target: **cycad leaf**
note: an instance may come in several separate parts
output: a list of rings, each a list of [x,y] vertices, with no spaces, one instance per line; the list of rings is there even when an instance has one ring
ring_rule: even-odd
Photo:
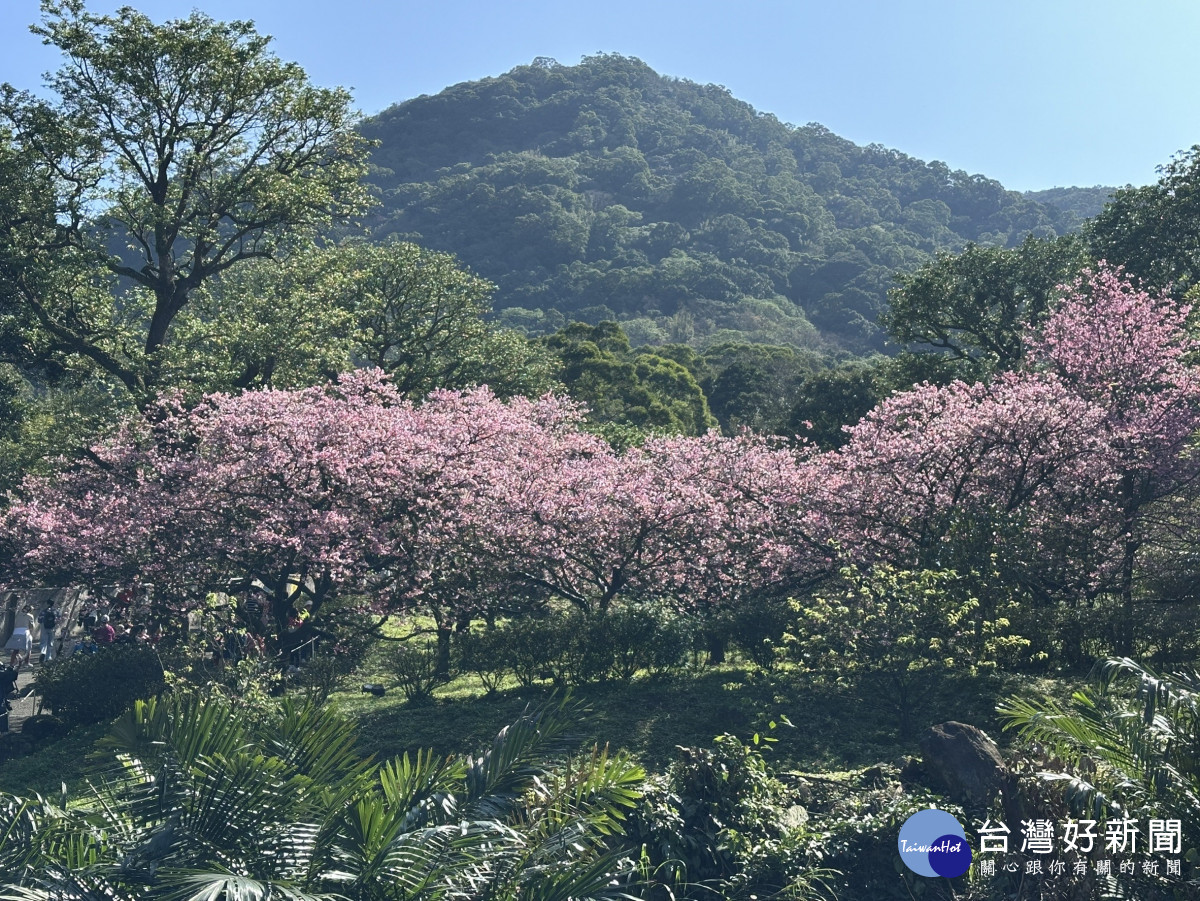
[[[162,879],[167,891],[161,896],[167,901],[341,901],[342,896],[328,893],[312,893],[281,882],[265,882],[229,873],[211,872],[185,872],[165,873]]]
[[[533,779],[546,770],[548,759],[565,752],[570,744],[566,733],[579,712],[579,706],[571,703],[569,697],[554,706],[547,706],[524,714],[512,724],[501,729],[489,750],[479,758],[468,758],[466,773],[466,802],[463,812],[471,819],[504,819],[512,809],[514,800],[531,786]]]

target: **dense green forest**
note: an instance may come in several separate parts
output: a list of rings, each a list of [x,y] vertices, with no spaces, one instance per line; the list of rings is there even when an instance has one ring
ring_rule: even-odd
[[[500,321],[534,334],[551,332],[569,320],[620,320],[634,344],[713,343],[734,337],[802,347],[843,346],[861,351],[882,348],[883,335],[876,323],[896,271],[912,270],[939,251],[957,251],[969,242],[1006,247],[1030,234],[1046,237],[1069,231],[1098,209],[1109,189],[1068,189],[1023,196],[990,179],[910,157],[879,145],[857,146],[816,123],[794,127],[734,97],[724,88],[660,75],[637,59],[603,53],[569,67],[544,58],[495,78],[460,84],[398,105],[365,122],[361,132],[377,142],[371,178],[383,198],[374,227],[459,256],[463,263],[498,285],[494,301]]]
[[[1061,187],[1025,192],[1025,197],[1055,208],[1075,217],[1081,222],[1097,215],[1111,198],[1114,192],[1112,188],[1100,186],[1088,187]]]

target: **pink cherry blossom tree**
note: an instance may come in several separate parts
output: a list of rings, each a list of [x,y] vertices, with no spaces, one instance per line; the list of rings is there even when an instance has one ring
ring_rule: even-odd
[[[752,436],[658,439],[621,454],[580,428],[580,410],[562,399],[499,401],[487,391],[436,392],[419,405],[402,400],[380,373],[360,372],[319,388],[212,396],[191,410],[168,397],[60,479],[27,482],[25,500],[8,510],[3,529],[18,545],[21,572],[89,581],[140,580],[154,585],[154,596],[163,611],[180,617],[211,592],[253,582],[266,587],[276,638],[283,649],[306,639],[334,599],[351,597],[380,615],[419,608],[434,616],[443,653],[452,628],[486,612],[513,611],[554,593],[586,610],[605,611],[618,596],[661,599],[706,612],[768,585],[791,585],[829,567],[830,554],[819,550],[822,521],[812,510],[805,457]],[[302,602],[312,614],[298,632],[289,629],[289,619]],[[807,531],[808,546],[798,553],[792,546]]]
[[[257,582],[266,587],[276,633],[282,644],[306,639],[286,632],[289,617],[299,604],[308,603],[312,616],[303,629],[315,629],[323,607],[336,597],[357,596],[378,612],[445,599],[477,524],[471,518],[482,488],[500,480],[506,462],[578,416],[570,403],[554,400],[500,402],[484,389],[466,393],[437,393],[420,406],[402,400],[378,372],[359,372],[328,386],[297,391],[257,391],[234,396],[214,395],[190,411],[166,398],[145,418],[129,422],[112,443],[95,448],[92,457],[54,480],[31,480],[25,487],[26,500],[9,508],[3,528],[19,548],[19,573],[91,581],[138,578],[151,584],[164,613],[182,616],[212,591],[226,590],[231,584]]]
[[[884,401],[855,428],[846,447],[825,457],[824,463],[837,479],[823,496],[843,548],[855,561],[934,569],[961,567],[965,561],[954,559],[968,546],[979,560],[998,557],[1005,578],[1045,602],[1070,591],[1087,591],[1095,578],[1075,579],[1080,557],[1087,555],[1094,538],[1098,499],[1095,490],[1111,478],[1105,447],[1096,431],[1102,415],[1049,374],[1006,373],[987,384],[923,385]]]
[[[1109,503],[1120,538],[1116,587],[1125,608],[1124,651],[1131,650],[1134,576],[1137,555],[1147,540],[1147,514],[1155,503],[1191,485],[1198,474],[1196,456],[1188,447],[1200,424],[1200,374],[1191,362],[1200,347],[1186,325],[1191,308],[1164,295],[1154,296],[1132,284],[1121,271],[1102,263],[1076,280],[1036,338],[1031,340],[1031,362],[1057,375],[1073,394],[1092,405],[1099,412],[1098,435],[1106,447],[1113,477],[1097,487]]]
[[[1041,602],[1094,596],[1101,591],[1116,590],[1124,601],[1127,623],[1131,623],[1134,560],[1146,536],[1145,512],[1158,500],[1192,483],[1197,472],[1187,444],[1200,424],[1200,380],[1186,359],[1197,350],[1185,327],[1188,309],[1135,288],[1117,271],[1101,266],[1068,288],[1039,335],[1028,337],[1030,369],[1002,374],[988,384],[922,385],[884,401],[851,431],[848,446],[820,460],[833,476],[822,499],[841,546],[855,561],[986,573],[1005,590],[1019,588]]]
[[[555,449],[555,465],[525,453],[511,483],[491,498],[496,539],[508,549],[514,573],[530,585],[543,587],[587,611],[605,611],[618,596],[666,598],[696,610],[712,607],[767,584],[792,583],[828,565],[828,550],[816,553],[822,526],[804,483],[809,470],[807,455],[771,445],[767,440],[747,434],[729,439],[713,433],[699,438],[658,438],[619,454],[601,442],[576,435],[570,453]],[[811,534],[808,554],[781,551],[807,527]]]

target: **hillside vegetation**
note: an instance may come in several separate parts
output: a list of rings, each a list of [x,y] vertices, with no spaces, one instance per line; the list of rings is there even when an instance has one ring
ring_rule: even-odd
[[[882,335],[875,323],[897,270],[913,269],[939,251],[956,251],[969,242],[1010,247],[1030,233],[1044,237],[1070,230],[1079,222],[1078,211],[1007,190],[997,181],[910,157],[876,144],[860,147],[815,123],[794,128],[732,96],[727,89],[659,75],[639,59],[600,54],[569,67],[544,58],[495,78],[461,84],[399,104],[363,124],[364,135],[381,143],[373,155],[374,179],[384,199],[378,228],[457,255],[464,263],[498,285],[495,301],[503,322],[537,333],[554,330],[568,320],[623,319],[634,343],[703,342],[725,329],[752,338],[808,347],[829,339],[856,349],[881,346]]]

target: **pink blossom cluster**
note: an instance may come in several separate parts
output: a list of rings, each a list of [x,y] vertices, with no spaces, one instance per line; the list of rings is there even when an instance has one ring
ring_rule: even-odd
[[[1197,470],[1187,444],[1200,425],[1200,377],[1188,361],[1198,348],[1187,328],[1188,308],[1137,289],[1117,271],[1102,265],[1070,286],[1038,334],[1028,335],[1030,367],[1001,375],[988,384],[921,385],[884,401],[851,431],[848,446],[820,461],[832,473],[822,506],[845,549],[858,558],[883,559],[903,566],[943,566],[966,521],[977,527],[974,538],[1011,578],[1042,597],[1089,594],[1117,586],[1126,595],[1147,505],[1192,482]]]
[[[1094,592],[1108,584],[1139,509],[1193,476],[1187,441],[1200,423],[1200,382],[1187,359],[1196,349],[1184,325],[1188,311],[1135,289],[1118,272],[1102,267],[1073,287],[1031,343],[1031,367],[981,384],[921,385],[888,399],[850,430],[848,446],[826,455],[752,435],[657,438],[620,454],[582,428],[582,409],[560,398],[499,400],[486,390],[435,393],[419,405],[402,399],[379,371],[359,371],[321,388],[211,396],[190,410],[170,396],[56,479],[30,479],[0,525],[15,548],[15,576],[105,582],[137,578],[154,585],[158,601],[177,613],[236,580],[256,580],[268,589],[281,630],[297,592],[319,607],[333,597],[356,598],[380,612],[424,606],[442,621],[510,607],[553,593],[586,609],[605,609],[617,596],[657,597],[700,610],[737,602],[748,591],[801,589],[851,559],[944,569],[966,522],[1013,577],[1045,593]]]
[[[320,388],[210,396],[190,410],[167,398],[80,464],[53,480],[27,481],[24,500],[8,509],[2,529],[20,546],[19,575],[101,582],[137,578],[153,585],[158,603],[178,613],[196,605],[207,592],[256,581],[267,589],[281,631],[296,600],[308,599],[315,614],[330,598],[353,596],[379,611],[424,607],[445,620],[554,593],[589,609],[606,607],[619,593],[671,597],[684,604],[714,603],[794,569],[796,555],[778,550],[812,513],[796,454],[753,437],[655,440],[622,454],[581,428],[581,409],[559,398],[499,400],[488,391],[436,392],[420,405],[401,399],[379,371],[362,371]]]

